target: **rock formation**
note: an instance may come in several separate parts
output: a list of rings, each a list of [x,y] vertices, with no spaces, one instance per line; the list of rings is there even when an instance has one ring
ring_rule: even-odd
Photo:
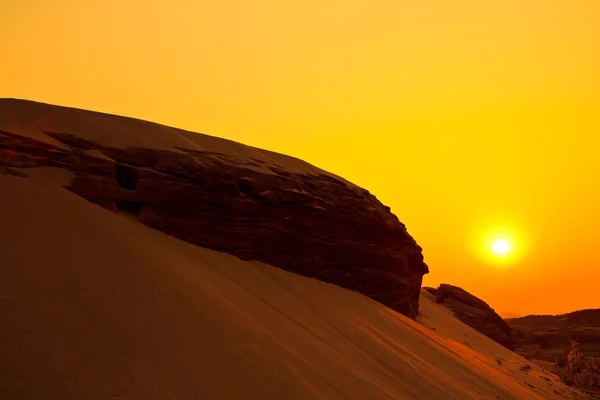
[[[513,348],[511,341],[511,329],[503,319],[485,302],[461,288],[447,284],[441,284],[437,289],[431,288],[425,288],[423,289],[436,296],[436,302],[444,305],[451,309],[458,319],[502,345],[512,350]]]
[[[528,358],[547,361],[554,361],[565,356],[570,346],[569,338],[579,343],[582,354],[600,359],[600,309],[587,309],[561,315],[533,315],[505,320],[513,330],[512,339],[516,351]]]
[[[413,318],[417,313],[422,276],[428,271],[420,248],[395,215],[366,190],[299,160],[228,141],[129,118],[17,100],[3,99],[0,103],[0,173],[27,177],[27,168],[47,166],[60,167],[73,172],[75,176],[67,189],[91,202],[112,211],[133,215],[146,225],[188,242],[211,249],[229,253],[246,260],[258,260],[292,272],[326,281],[363,294]],[[184,143],[196,141],[195,145],[119,146],[111,144],[133,129],[147,133],[148,140]]]

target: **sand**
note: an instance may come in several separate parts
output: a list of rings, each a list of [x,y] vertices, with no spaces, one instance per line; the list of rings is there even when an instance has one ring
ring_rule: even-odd
[[[138,119],[73,108],[17,99],[0,98],[0,130],[33,138],[60,147],[65,145],[43,132],[68,133],[104,146],[117,148],[136,147],[173,151],[177,152],[181,149],[204,151],[227,154],[245,161],[253,159],[266,164],[279,166],[292,173],[305,174],[321,174],[331,176],[350,185],[352,184],[340,177],[318,168],[300,159],[221,138],[185,130]],[[262,172],[273,173],[267,168],[261,168]]]
[[[31,178],[0,176],[0,399],[431,399],[551,399],[576,398],[576,394],[551,375],[461,323],[423,291],[421,298],[421,314],[415,322],[357,293],[256,262],[244,262],[232,256],[187,244],[83,200],[62,187],[70,178],[64,171],[45,168],[31,174]],[[530,370],[519,370],[529,364]]]

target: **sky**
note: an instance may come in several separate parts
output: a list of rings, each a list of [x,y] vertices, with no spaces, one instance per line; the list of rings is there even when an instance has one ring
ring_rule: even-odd
[[[0,2],[0,97],[20,98],[135,117],[221,137],[299,157],[368,189],[395,212],[422,248],[431,272],[424,277],[424,285],[455,284],[478,296],[500,312],[527,314],[562,313],[585,308],[600,308],[600,185],[600,8],[599,0],[430,0],[412,1],[390,0],[218,0],[138,0],[4,0]],[[493,253],[491,243],[497,238],[510,242],[511,251],[502,257]]]

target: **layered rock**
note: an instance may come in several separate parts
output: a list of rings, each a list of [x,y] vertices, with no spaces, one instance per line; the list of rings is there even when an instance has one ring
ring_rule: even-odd
[[[525,317],[504,319],[513,330],[513,343],[517,352],[529,358],[547,361],[554,361],[565,356],[567,352],[571,347],[570,338],[578,343],[582,354],[600,359],[600,309],[588,309],[561,315],[530,315]]]
[[[512,341],[516,352],[525,357],[556,372],[567,385],[574,385],[587,390],[591,390],[590,394],[598,395],[600,391],[600,309],[587,309],[561,315],[531,315],[523,317],[506,319],[506,321],[512,329]],[[578,350],[577,356],[570,359],[572,349]]]
[[[511,329],[503,319],[485,302],[461,288],[447,284],[441,284],[437,289],[428,287],[423,289],[436,296],[436,302],[444,305],[451,309],[458,319],[502,345],[512,350],[513,348],[511,341]]]
[[[428,270],[420,248],[395,215],[366,190],[293,158],[202,135],[137,120],[86,111],[13,100],[0,100],[0,173],[27,177],[27,168],[46,166],[60,167],[73,172],[75,177],[66,189],[110,211],[133,215],[146,225],[188,242],[207,248],[232,254],[246,260],[258,260],[292,272],[326,281],[363,294],[411,317],[417,314],[422,277]],[[197,141],[194,146],[114,146],[109,139],[123,135],[135,128],[143,136],[146,129],[150,138],[171,134],[182,143]],[[232,149],[236,151],[215,151],[206,149]]]

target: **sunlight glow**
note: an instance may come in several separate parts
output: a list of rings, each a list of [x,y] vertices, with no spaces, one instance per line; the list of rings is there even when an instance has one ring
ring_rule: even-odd
[[[503,239],[498,239],[493,242],[492,248],[495,253],[499,255],[504,255],[508,254],[511,250],[511,245],[507,240]]]
[[[514,268],[523,265],[524,260],[528,257],[532,245],[531,236],[525,224],[520,220],[505,213],[491,213],[486,217],[481,217],[472,225],[468,241],[473,255],[478,259],[475,262],[479,265],[501,270]]]

